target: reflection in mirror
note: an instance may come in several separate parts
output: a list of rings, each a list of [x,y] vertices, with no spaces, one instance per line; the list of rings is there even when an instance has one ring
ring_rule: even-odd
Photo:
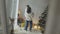
[[[17,15],[18,15],[18,18],[17,18],[17,25],[18,25],[18,28],[14,32],[15,32],[15,34],[19,33],[19,34],[44,34],[44,31],[45,31],[45,24],[46,24],[47,14],[48,14],[48,0],[19,0],[18,14]],[[18,32],[16,33],[16,32]],[[28,32],[28,33],[27,33]]]

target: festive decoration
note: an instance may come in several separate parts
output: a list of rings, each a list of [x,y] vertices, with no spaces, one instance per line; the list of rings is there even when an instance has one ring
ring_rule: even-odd
[[[39,22],[38,24],[41,28],[42,26],[42,33],[44,31],[46,22],[48,11],[48,6],[41,15],[40,17],[39,15]]]

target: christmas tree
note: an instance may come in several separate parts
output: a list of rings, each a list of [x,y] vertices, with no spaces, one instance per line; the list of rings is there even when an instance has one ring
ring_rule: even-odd
[[[38,25],[44,29],[45,29],[46,22],[47,18],[48,10],[48,6],[44,11],[39,18],[39,22]]]

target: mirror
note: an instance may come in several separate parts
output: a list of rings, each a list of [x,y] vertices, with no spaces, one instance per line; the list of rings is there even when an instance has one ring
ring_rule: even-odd
[[[18,17],[20,19],[20,21],[18,20],[18,22],[17,23],[20,28],[20,30],[19,31],[22,33],[23,32],[23,33],[27,33],[28,32],[28,33],[35,34],[35,33],[37,34],[37,33],[40,34],[41,33],[41,34],[44,33],[45,30],[45,24],[46,24],[47,13],[48,14],[48,0],[19,0],[19,8],[18,9],[19,11],[18,11],[19,16]],[[26,24],[25,9],[26,9],[26,5],[29,5],[31,9],[32,12],[33,12],[33,17],[32,17],[32,32],[29,32],[30,31],[30,26],[31,26],[30,22],[28,25]],[[27,31],[24,30],[26,27]],[[27,27],[27,26],[29,26]],[[27,21],[28,22],[28,21]],[[27,26],[26,25],[27,25]]]

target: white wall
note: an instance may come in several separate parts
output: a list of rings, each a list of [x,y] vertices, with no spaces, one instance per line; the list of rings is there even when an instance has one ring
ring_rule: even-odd
[[[44,10],[46,7],[48,3],[48,0],[20,0],[19,7],[19,8],[22,12],[23,17],[24,15],[24,10],[27,4],[31,6],[32,10],[34,13],[34,19],[37,23],[38,18]]]
[[[45,34],[60,34],[60,0],[50,0],[49,6],[50,4],[49,9],[48,16],[46,26]]]
[[[6,18],[5,7],[5,1],[4,0],[0,0],[0,24],[1,22],[0,27],[0,34],[7,34],[6,29]]]

